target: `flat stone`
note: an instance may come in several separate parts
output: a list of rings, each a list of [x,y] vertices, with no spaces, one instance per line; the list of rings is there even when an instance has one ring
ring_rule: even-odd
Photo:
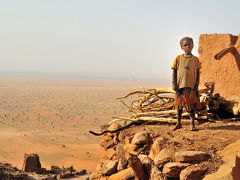
[[[116,173],[117,169],[118,161],[116,160],[112,160],[110,161],[109,161],[105,163],[100,171],[103,175],[111,175],[115,173]]]
[[[179,178],[179,176],[182,170],[191,165],[189,163],[185,163],[175,162],[173,163],[168,163],[164,165],[163,171],[162,171],[164,175],[170,178]]]
[[[116,156],[116,151],[112,148],[111,148],[107,150],[106,154],[108,159],[111,160],[112,159],[115,154]]]
[[[167,163],[173,161],[174,155],[175,152],[171,149],[165,149],[167,148],[163,149],[158,153],[154,159],[154,164],[160,168],[162,168],[163,165]]]
[[[207,171],[207,168],[201,167],[200,166],[196,164],[197,165],[193,165],[188,167],[181,171],[180,176],[180,180],[200,180],[202,175]]]
[[[103,144],[103,148],[107,149],[113,147],[115,144],[113,139],[106,141],[104,145]]]
[[[164,149],[164,146],[168,139],[164,137],[157,137],[159,138],[155,139],[152,145],[149,156],[151,159],[154,159],[157,154],[163,149]]]
[[[134,180],[135,177],[134,172],[132,168],[128,168],[123,170],[122,170],[112,175],[107,179],[109,180]]]
[[[145,144],[149,141],[149,136],[148,132],[144,131],[143,131],[136,133],[133,138],[131,143],[136,145]]]
[[[175,161],[182,162],[186,162],[201,161],[205,160],[208,156],[209,158],[209,154],[205,152],[199,151],[178,151],[180,152],[176,152],[175,155]]]

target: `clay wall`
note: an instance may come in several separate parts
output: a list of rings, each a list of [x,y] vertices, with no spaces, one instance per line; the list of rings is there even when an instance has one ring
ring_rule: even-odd
[[[202,85],[206,82],[215,82],[215,93],[219,93],[222,96],[228,98],[233,98],[240,97],[240,54],[239,56],[240,50],[240,35],[234,36],[231,34],[202,34],[199,38],[199,46],[198,50],[199,54],[199,59],[201,63],[201,67],[200,84]],[[233,46],[236,48],[234,52],[229,52],[219,60],[215,60],[214,55],[226,48],[231,47],[229,46]]]

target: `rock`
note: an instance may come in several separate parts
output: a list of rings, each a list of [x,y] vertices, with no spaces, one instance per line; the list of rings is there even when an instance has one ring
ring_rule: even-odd
[[[121,142],[117,144],[116,149],[116,153],[117,157],[119,160],[118,166],[117,169],[119,171],[125,169],[126,165],[127,165],[127,161],[125,157],[124,143],[122,142]]]
[[[124,144],[125,143],[121,142],[117,144],[116,149],[117,156],[120,160],[120,158],[124,158],[125,156]]]
[[[26,180],[27,178],[27,173],[23,173],[23,172],[18,170],[17,168],[12,166],[8,163],[6,163],[0,162],[0,179],[3,180]]]
[[[116,123],[112,123],[109,127],[108,129],[109,131],[113,131],[118,129],[122,127],[120,124]]]
[[[107,180],[107,177],[106,177],[99,173],[95,172],[96,173],[92,173],[89,177],[89,180],[99,180],[99,179],[103,180]]]
[[[106,141],[103,146],[104,149],[108,149],[114,146],[115,144],[113,139]]]
[[[41,170],[41,164],[39,160],[39,156],[36,154],[25,154],[24,157],[24,161],[22,170],[25,172],[37,172],[40,168]]]
[[[148,155],[140,154],[138,157],[142,164],[145,171],[146,172],[148,173],[146,174],[150,174],[152,165],[153,165],[153,161],[150,157],[146,156]]]
[[[111,160],[114,155],[116,155],[116,151],[112,148],[111,148],[107,150],[106,154],[108,159]]]
[[[151,170],[150,175],[150,179],[153,180],[164,180],[163,174],[159,169],[159,168],[154,165],[153,164]]]
[[[173,150],[169,149],[165,149],[167,148],[163,149],[158,153],[154,159],[154,164],[160,168],[161,168],[167,163],[173,161],[174,155],[175,152]]]
[[[117,170],[118,161],[116,160],[113,160],[109,161],[105,163],[100,171],[103,175],[110,175],[114,174]]]
[[[128,168],[123,170],[122,170],[117,173],[114,174],[109,177],[108,180],[134,180],[134,172],[132,168]]]
[[[226,164],[222,165],[217,172],[206,176],[203,180],[239,180],[240,174],[240,158],[237,156],[235,156],[231,161]]]
[[[149,137],[150,139],[148,132],[144,131],[142,131],[137,133],[136,133],[133,138],[131,144],[139,145],[142,144],[147,144],[145,143],[149,142]]]
[[[240,102],[236,102],[238,103],[235,103],[232,109],[233,109],[233,112],[234,116],[240,116]]]
[[[106,141],[112,140],[114,136],[112,133],[107,133],[103,135],[103,139]]]
[[[28,173],[26,179],[29,180],[56,180],[57,179],[57,175],[45,175],[33,173],[29,174],[31,173]],[[17,179],[15,180],[20,180],[21,179]],[[13,178],[10,180],[14,180]],[[24,178],[23,180],[25,180]]]
[[[175,155],[175,161],[182,162],[187,162],[202,161],[206,159],[208,156],[209,158],[209,154],[205,152],[199,151],[178,151],[180,152],[176,152]]]
[[[118,163],[117,170],[120,171],[126,168],[128,163],[128,161],[126,159],[122,158],[120,158]]]
[[[175,163],[168,163],[164,165],[163,171],[162,171],[164,175],[170,178],[179,178],[179,176],[182,170],[189,166],[191,164],[187,163],[173,162]]]
[[[202,175],[206,172],[207,168],[200,167],[200,166],[196,164],[197,165],[193,165],[188,167],[181,171],[180,176],[180,180],[200,180]]]
[[[100,155],[101,159],[107,159],[108,158],[107,153],[107,151],[103,148],[101,148],[101,150]]]
[[[74,175],[69,171],[65,171],[67,172],[63,172],[58,175],[57,178],[61,179],[73,177]]]
[[[125,153],[125,160],[126,158],[128,160],[132,155],[136,155],[137,157],[138,153],[139,152],[135,151],[137,149],[137,145],[133,144],[125,144],[123,148]]]
[[[155,140],[154,141],[150,151],[149,157],[152,159],[154,159],[154,158],[163,148],[168,139],[164,137],[159,137]]]
[[[86,175],[87,173],[86,169],[83,169],[81,170],[77,172],[76,171],[76,175],[83,176],[81,175]]]
[[[103,139],[102,138],[99,142],[99,144],[102,148],[105,144],[107,142]]]
[[[119,142],[118,136],[114,136],[113,141],[116,146]]]

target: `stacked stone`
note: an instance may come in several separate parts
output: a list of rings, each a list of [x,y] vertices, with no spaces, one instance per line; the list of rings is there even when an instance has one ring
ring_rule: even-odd
[[[119,180],[139,179],[146,180],[144,179],[159,180],[168,178],[172,179],[189,180],[196,180],[201,179],[203,175],[207,170],[207,168],[199,163],[211,157],[207,153],[200,151],[182,151],[176,152],[168,147],[168,139],[162,137],[158,137],[153,140],[152,135],[146,131],[136,133],[133,137],[127,136],[123,138],[119,133],[110,133],[103,135],[103,139],[99,142],[102,149],[100,163],[97,168],[97,172],[90,175],[90,180],[98,179]],[[110,132],[117,129],[121,126],[115,123],[109,127]]]

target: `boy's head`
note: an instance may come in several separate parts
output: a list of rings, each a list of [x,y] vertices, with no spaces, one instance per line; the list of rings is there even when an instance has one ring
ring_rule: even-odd
[[[185,53],[191,53],[192,50],[194,45],[193,44],[193,39],[189,37],[185,37],[180,40],[180,45],[182,49],[182,51],[183,49]]]

